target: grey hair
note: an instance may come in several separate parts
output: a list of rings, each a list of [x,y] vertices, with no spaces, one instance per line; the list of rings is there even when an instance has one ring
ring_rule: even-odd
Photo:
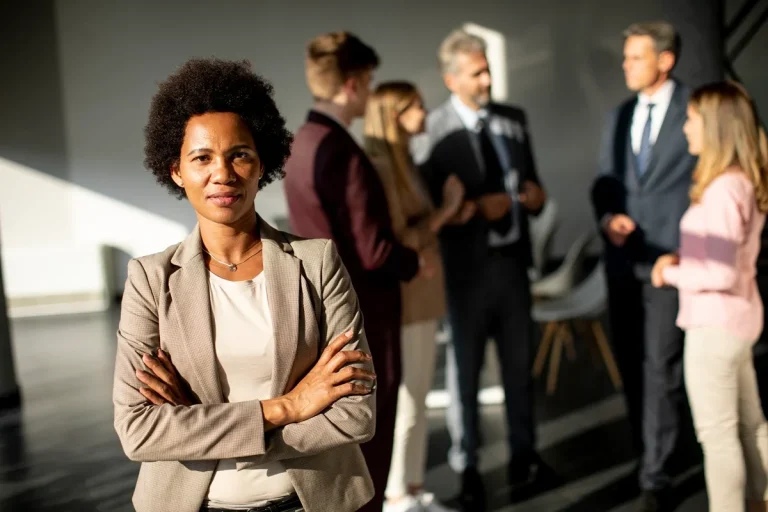
[[[657,53],[670,52],[674,55],[676,62],[679,57],[681,46],[681,40],[677,31],[673,25],[667,22],[661,21],[656,22],[638,23],[630,25],[623,33],[625,39],[631,36],[649,36],[653,41]]]
[[[456,29],[449,34],[443,41],[440,46],[438,52],[438,60],[440,68],[442,74],[456,73],[455,58],[458,53],[465,53],[486,52],[486,44],[485,40],[462,29]]]

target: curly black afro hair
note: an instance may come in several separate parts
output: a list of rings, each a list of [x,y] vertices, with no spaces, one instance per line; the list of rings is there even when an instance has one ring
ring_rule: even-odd
[[[177,186],[171,177],[170,169],[179,159],[187,122],[192,117],[210,112],[230,112],[238,114],[248,126],[253,137],[259,157],[265,169],[260,182],[260,188],[284,176],[283,166],[290,153],[292,135],[285,127],[285,119],[280,115],[273,98],[273,88],[269,83],[251,71],[248,61],[228,61],[217,59],[192,59],[187,62],[174,74],[161,84],[151,103],[148,123],[145,129],[145,165],[154,175],[157,181],[180,199],[186,197],[183,188]]]

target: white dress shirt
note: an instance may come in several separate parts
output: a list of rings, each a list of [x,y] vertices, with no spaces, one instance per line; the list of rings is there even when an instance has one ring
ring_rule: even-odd
[[[485,109],[476,111],[466,105],[454,94],[450,98],[451,104],[468,132],[475,135],[470,138],[480,169],[484,169],[484,164],[479,138],[482,122],[486,122],[488,125],[492,143],[499,159],[504,175],[505,187],[512,200],[511,212],[512,216],[512,227],[506,234],[502,236],[493,231],[489,231],[489,245],[493,247],[499,247],[517,242],[520,237],[520,208],[518,196],[519,192],[519,171],[511,167],[511,159],[503,137],[500,119],[492,113]]]
[[[638,154],[640,149],[643,131],[648,118],[648,105],[653,103],[650,137],[650,141],[653,146],[658,136],[675,89],[675,82],[671,80],[667,80],[652,96],[642,93],[638,94],[638,100],[633,113],[631,128],[631,143],[634,154]]]

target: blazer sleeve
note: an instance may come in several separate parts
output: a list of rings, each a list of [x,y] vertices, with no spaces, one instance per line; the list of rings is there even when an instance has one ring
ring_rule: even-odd
[[[353,235],[356,251],[364,269],[382,271],[401,281],[408,281],[415,277],[419,268],[418,254],[398,242],[392,230],[386,197],[375,170],[364,165],[362,161],[363,155],[357,155],[349,161],[348,178],[345,196],[351,231]]]
[[[607,117],[601,137],[598,158],[598,173],[591,190],[591,198],[594,214],[599,224],[606,214],[625,213],[623,185],[620,178],[615,159],[617,130],[619,125],[619,115],[623,108],[613,109]]]
[[[530,181],[540,186],[543,190],[544,188],[539,177],[533,153],[532,142],[530,131],[525,112],[521,110],[520,113],[521,122],[525,139],[522,144],[524,163],[525,174],[522,178],[522,181]],[[543,206],[536,210],[527,210],[528,213],[532,215],[538,215],[542,211],[544,206]]]
[[[166,461],[213,460],[259,455],[265,452],[263,416],[260,403],[256,400],[237,403],[203,404],[189,406],[153,405],[140,394],[139,389],[143,385],[136,376],[136,370],[144,368],[141,355],[153,353],[160,347],[160,339],[157,306],[144,268],[138,260],[131,260],[128,266],[128,276],[123,297],[118,331],[113,393],[114,425],[124,451],[131,460],[143,462]]]
[[[271,461],[310,456],[344,445],[365,443],[375,435],[376,410],[375,405],[375,391],[370,395],[343,397],[321,414],[302,422],[287,425],[267,433],[267,449],[264,455],[238,461],[236,465],[238,470],[267,463]],[[320,324],[323,343],[320,352],[337,336],[350,330],[355,333],[354,342],[349,343],[344,350],[359,350],[370,353],[357,297],[348,274],[333,243],[329,241],[324,248],[322,271],[322,311]],[[354,365],[373,372],[373,361]]]

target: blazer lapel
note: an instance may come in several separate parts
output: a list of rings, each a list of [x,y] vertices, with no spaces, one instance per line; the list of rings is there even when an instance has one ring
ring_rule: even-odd
[[[470,130],[466,128],[461,118],[456,110],[448,100],[445,104],[445,122],[443,125],[443,134],[461,133],[461,136],[454,141],[455,145],[452,149],[452,154],[456,156],[457,161],[464,165],[468,164],[467,155],[473,155],[472,161],[476,176],[482,181],[485,175],[485,171],[480,147],[473,138]]]
[[[630,125],[627,130],[624,140],[624,151],[623,155],[625,162],[624,182],[627,187],[636,190],[641,182],[642,181],[639,175],[637,165],[637,157],[634,152],[632,147],[631,132],[631,117],[630,120]]]
[[[300,260],[292,255],[292,247],[283,238],[282,234],[260,219],[261,233],[263,245],[263,262],[267,289],[267,293],[273,325],[275,345],[271,397],[279,396],[284,393],[297,353],[300,318],[299,309],[301,279]]]
[[[204,403],[222,403],[223,396],[218,375],[218,368],[214,345],[213,326],[207,272],[202,255],[202,243],[198,225],[179,247],[170,262],[182,268],[170,275],[169,286],[178,327],[182,335],[188,358],[194,362],[194,371]]]

